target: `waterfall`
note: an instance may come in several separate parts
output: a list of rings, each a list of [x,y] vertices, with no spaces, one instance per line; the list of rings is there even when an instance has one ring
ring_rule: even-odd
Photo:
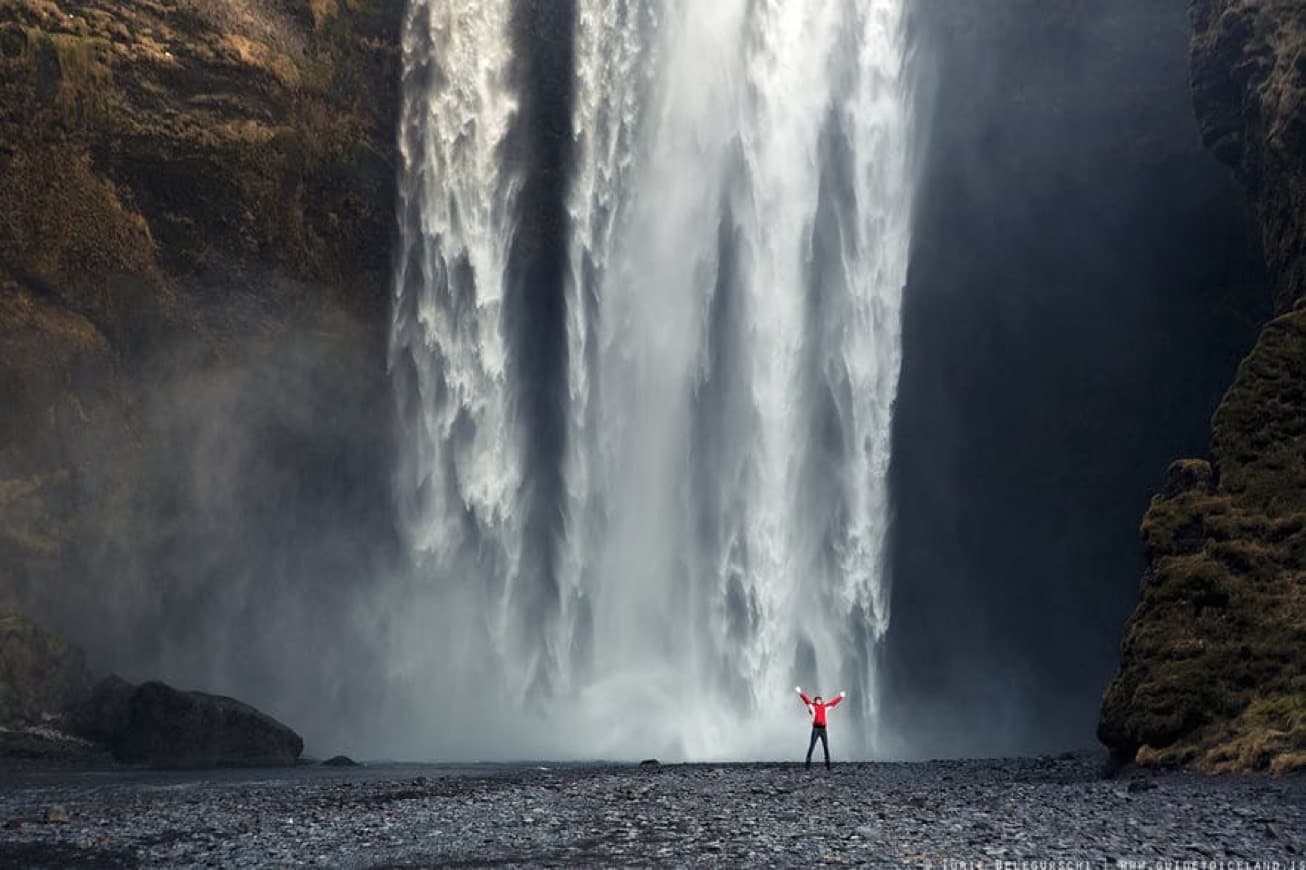
[[[812,4],[796,0],[580,0],[550,5],[521,0],[411,0],[405,28],[400,216],[391,357],[401,429],[395,488],[412,561],[411,578],[387,595],[394,692],[405,698],[419,751],[438,756],[764,758],[791,755],[804,727],[794,682],[828,694],[846,688],[842,753],[873,754],[877,747],[876,649],[889,621],[885,558],[890,417],[900,368],[900,298],[906,275],[911,213],[910,114],[902,0]],[[565,25],[566,51],[542,53],[530,41]],[[559,218],[538,216],[543,199],[557,200]]]

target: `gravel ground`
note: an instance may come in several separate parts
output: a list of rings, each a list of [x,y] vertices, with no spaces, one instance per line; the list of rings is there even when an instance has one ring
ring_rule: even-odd
[[[1306,868],[1306,778],[1203,777],[1181,774],[1103,779],[1097,755],[1069,755],[1042,759],[836,765],[833,771],[772,764],[562,767],[400,768],[272,773],[35,775],[0,784],[0,866],[268,866],[397,867],[439,865],[793,865],[824,862],[950,868],[1049,866],[1233,868],[1254,867]]]

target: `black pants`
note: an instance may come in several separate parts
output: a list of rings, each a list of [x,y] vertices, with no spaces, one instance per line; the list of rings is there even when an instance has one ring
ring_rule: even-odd
[[[810,768],[811,757],[817,741],[819,738],[823,749],[826,769],[830,769],[830,758],[828,744],[827,730],[825,726],[813,726],[805,763],[806,767]]]

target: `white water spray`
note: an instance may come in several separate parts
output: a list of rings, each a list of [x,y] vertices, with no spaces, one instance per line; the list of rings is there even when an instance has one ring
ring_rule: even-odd
[[[803,736],[803,712],[790,690],[796,680],[828,694],[847,687],[842,754],[875,753],[876,647],[889,621],[884,560],[890,419],[900,363],[900,297],[906,275],[912,187],[902,0],[812,4],[794,0],[577,0],[566,325],[568,428],[559,505],[566,533],[557,550],[560,601],[527,638],[520,637],[512,590],[520,575],[523,421],[511,418],[511,370],[501,306],[518,184],[498,157],[520,99],[509,84],[511,0],[413,0],[406,27],[401,232],[392,356],[404,429],[397,486],[416,571],[391,623],[396,692],[413,694],[412,715],[426,729],[414,750],[437,756],[765,758],[789,756]],[[529,690],[538,657],[557,664],[544,698]]]

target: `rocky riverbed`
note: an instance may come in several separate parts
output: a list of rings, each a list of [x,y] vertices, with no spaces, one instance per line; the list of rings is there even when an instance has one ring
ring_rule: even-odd
[[[1190,861],[1189,867],[1273,866],[1306,866],[1306,778],[1204,777],[1187,774],[1106,778],[1096,754],[1039,759],[837,765],[832,772],[782,764],[532,767],[372,767],[357,769],[298,768],[271,772],[10,774],[0,790],[0,866],[347,866],[651,864],[759,865],[849,862],[907,866],[992,867],[995,861],[1073,862],[1065,866],[1166,866],[1165,861]]]

